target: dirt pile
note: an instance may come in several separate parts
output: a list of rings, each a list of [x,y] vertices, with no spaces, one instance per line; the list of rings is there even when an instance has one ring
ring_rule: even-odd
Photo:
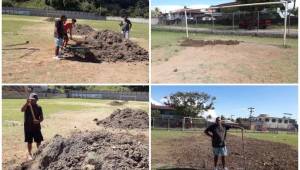
[[[298,162],[298,151],[285,144],[246,138],[245,145],[245,166],[244,161],[242,145],[242,141],[240,137],[228,135],[227,146],[229,153],[227,160],[227,165],[230,170],[238,170],[246,168],[248,170],[271,170],[297,170]],[[164,149],[158,151],[163,153],[165,158],[156,155],[159,153],[152,152],[152,157],[156,157],[155,159],[160,161],[160,164],[172,164],[173,167],[180,168],[209,169],[213,169],[213,154],[210,139],[202,135],[186,137],[179,139],[173,139],[157,141],[152,142],[152,147],[154,151],[158,149],[155,147],[166,148],[177,148],[168,150]],[[172,163],[166,160],[176,160]]]
[[[148,129],[148,119],[149,121],[148,113],[142,110],[136,110],[127,108],[122,110],[118,109],[115,111],[108,117],[102,120],[95,120],[97,125],[102,125],[105,127],[117,128],[136,129]]]
[[[116,61],[125,62],[135,62],[148,61],[149,55],[147,51],[139,46],[135,43],[127,39],[123,38],[122,34],[114,32],[109,30],[99,31],[93,31],[89,32],[87,27],[78,27],[76,31],[83,34],[81,35],[85,35],[85,39],[79,44],[71,46],[65,50],[64,54],[66,57],[71,55],[72,56],[78,56],[87,60],[87,61],[98,62],[118,62]]]
[[[111,106],[121,106],[125,104],[126,103],[128,102],[126,101],[113,101],[109,103]]]
[[[76,25],[73,29],[73,34],[76,35],[86,36],[87,35],[90,33],[95,31],[93,28],[88,25],[84,24],[76,24]]]
[[[105,131],[98,131],[96,132],[91,132],[77,133],[68,138],[64,138],[61,136],[57,135],[50,141],[42,145],[38,151],[34,156],[35,157],[34,161],[28,162],[23,164],[16,169],[29,170],[47,170],[58,169],[62,170],[75,169],[91,170],[98,169],[96,170],[117,169],[148,169],[148,146],[142,143],[133,136],[128,134],[115,134]]]
[[[200,47],[208,45],[237,45],[241,42],[234,40],[200,40],[184,39],[186,40],[182,41],[180,45],[183,46]]]

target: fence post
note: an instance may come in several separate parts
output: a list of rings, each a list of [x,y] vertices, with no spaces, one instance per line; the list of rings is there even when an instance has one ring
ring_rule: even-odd
[[[258,10],[257,19],[257,32],[259,31],[260,23],[259,25],[260,15],[260,14]]]
[[[168,118],[168,128],[167,128],[169,132],[170,124],[170,118]]]
[[[184,117],[182,120],[182,131],[184,131],[185,121]]]
[[[235,28],[233,27],[235,27],[235,23],[234,18],[235,20],[235,15],[233,11],[232,16],[232,22],[233,26],[232,24],[233,28],[233,32]]]

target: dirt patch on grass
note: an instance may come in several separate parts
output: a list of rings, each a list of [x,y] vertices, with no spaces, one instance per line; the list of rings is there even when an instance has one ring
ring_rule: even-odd
[[[98,121],[98,119],[95,119],[97,125],[102,125],[105,127],[117,128],[136,129],[148,129],[148,119],[149,121],[148,113],[142,110],[136,110],[128,108],[122,110],[118,109],[115,111],[108,117],[102,120]]]
[[[111,106],[121,106],[127,103],[127,101],[113,101],[109,103]]]
[[[186,39],[182,41],[180,45],[182,46],[199,47],[210,45],[237,45],[241,42],[234,40],[196,40],[190,39]]]
[[[229,155],[227,159],[227,165],[230,170],[247,169],[265,170],[270,169],[283,170],[287,169],[292,170],[298,170],[298,152],[288,145],[284,144],[245,138],[245,166],[244,161],[241,138],[229,135],[227,141],[227,146],[229,151]],[[152,141],[152,167],[157,167],[161,166],[177,168],[190,168],[207,170],[208,169],[213,169],[213,157],[211,143],[210,139],[204,135],[194,134],[193,136],[187,137],[167,139],[159,139]]]
[[[64,138],[61,136],[57,135],[50,141],[42,145],[35,155],[35,160],[31,162],[27,162],[21,165],[22,166],[16,169],[28,170],[33,169],[37,170],[58,169],[132,169],[146,169],[149,167],[148,162],[148,146],[139,141],[135,137],[128,134],[114,134],[104,131],[98,131],[96,132],[87,132],[74,134],[68,138]]]
[[[152,82],[157,83],[278,83],[297,82],[297,50],[290,48],[284,48],[277,46],[242,42],[237,45],[219,45],[196,47],[185,47],[167,60],[163,60],[165,55],[160,55],[164,49],[156,49],[151,52],[155,55],[155,62],[152,63]]]

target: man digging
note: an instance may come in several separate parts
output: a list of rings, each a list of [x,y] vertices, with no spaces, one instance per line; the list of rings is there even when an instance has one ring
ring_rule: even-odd
[[[219,156],[221,156],[223,169],[225,170],[229,170],[228,169],[226,166],[226,164],[225,159],[228,154],[228,150],[227,150],[225,142],[226,138],[227,131],[231,128],[237,128],[243,130],[243,128],[239,126],[233,125],[228,125],[224,124],[224,120],[221,120],[219,116],[218,118],[217,116],[215,124],[211,125],[204,131],[207,136],[211,137],[212,141],[213,152],[214,156],[214,170],[218,170],[217,163],[218,165],[218,160]]]
[[[64,42],[63,47],[66,47],[68,44],[69,39],[70,39],[73,40],[72,35],[72,30],[74,26],[75,28],[76,20],[74,17],[72,20],[72,22],[68,22],[64,23],[64,29],[65,33],[64,38]],[[69,38],[68,33],[70,34],[70,38]]]
[[[56,20],[55,23],[55,28],[54,32],[55,44],[56,45],[55,50],[55,59],[59,60],[63,57],[61,57],[61,53],[63,46],[65,34],[66,31],[64,29],[64,23],[65,23],[67,19],[66,16],[62,15],[59,20]]]
[[[43,114],[41,106],[37,105],[38,97],[36,93],[31,93],[28,98],[26,103],[25,103],[21,109],[22,112],[24,112],[24,125],[25,141],[27,144],[28,151],[28,155],[27,159],[32,161],[32,147],[33,139],[36,144],[37,148],[40,146],[42,141],[43,141],[43,137],[41,131],[41,126],[40,124],[43,120]]]

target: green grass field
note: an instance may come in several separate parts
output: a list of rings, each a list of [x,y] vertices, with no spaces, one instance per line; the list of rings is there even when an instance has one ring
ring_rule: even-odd
[[[282,143],[290,145],[294,148],[297,149],[298,147],[298,135],[293,134],[289,134],[282,132],[278,134],[262,133],[247,133],[246,132],[245,137],[250,138],[261,140],[269,141],[274,142]],[[173,139],[180,138],[193,135],[196,134],[200,134],[204,132],[200,131],[193,132],[181,131],[177,131],[157,130],[153,130],[152,128],[151,134],[151,138],[152,140],[163,139]],[[230,134],[241,136],[241,133],[235,132],[230,132]]]
[[[29,40],[33,38],[32,35],[27,35],[24,31],[30,27],[30,31],[35,31],[33,27],[54,27],[53,23],[45,21],[46,17],[25,16],[17,15],[2,15],[3,28],[2,32],[3,38],[3,45],[5,45],[17,43],[21,43],[29,39]],[[119,21],[109,21],[87,20],[83,20],[79,19],[77,24],[87,24],[91,26],[96,29],[101,30],[107,29],[115,31],[120,32]],[[147,42],[149,38],[148,28],[148,24],[133,23],[133,29],[132,27],[131,37],[143,39]],[[45,42],[53,42],[53,33],[40,32],[36,32],[37,37],[42,37]]]
[[[106,110],[111,112],[115,107],[110,106],[109,104],[111,100],[88,99],[70,99],[67,98],[63,99],[41,99],[38,103],[42,106],[44,115],[46,117],[54,113],[69,111],[90,110],[97,109]],[[2,110],[3,108],[2,117],[2,121],[22,121],[23,119],[23,113],[20,111],[22,107],[26,100],[22,99],[3,99],[2,104]],[[148,105],[144,102],[129,102],[124,106],[138,108],[142,108],[143,110],[148,111]]]
[[[283,38],[262,37],[247,36],[227,35],[204,34],[202,34],[204,33],[191,33],[189,34],[191,39],[200,40],[235,40],[254,43],[262,44],[275,45],[279,46],[283,44]],[[152,49],[163,47],[161,48],[173,46],[178,46],[178,41],[183,39],[186,37],[186,33],[182,32],[172,32],[162,31],[152,30]],[[290,47],[294,49],[298,49],[298,39],[287,39],[287,45]]]

